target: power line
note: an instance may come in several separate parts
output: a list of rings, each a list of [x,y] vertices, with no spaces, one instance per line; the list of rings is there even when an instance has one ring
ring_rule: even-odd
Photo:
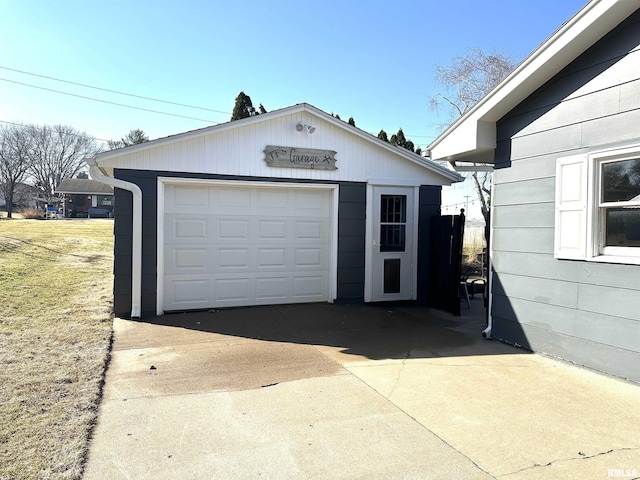
[[[152,101],[173,105],[189,108],[230,115],[232,113],[208,108],[159,99],[155,98],[138,95],[119,91],[71,81],[34,73],[20,70],[4,66],[0,66],[0,69],[8,70],[19,73],[64,83],[116,94]]]
[[[48,88],[2,78],[0,80],[29,87],[47,91],[65,95],[80,98],[113,105],[154,113],[170,116],[193,120],[213,124],[221,123],[211,120],[198,118],[177,114],[139,107],[95,98],[71,93]]]
[[[68,84],[125,96],[177,106],[230,115],[232,113],[214,109],[165,100],[95,86],[26,71],[12,68],[0,65],[0,69],[11,71],[18,73],[46,79]],[[212,120],[196,118],[188,116],[128,105],[71,93],[48,88],[8,79],[4,78],[0,78],[0,80],[29,87],[75,97],[128,108],[154,113],[210,123],[214,124],[221,123]],[[434,135],[418,135],[404,134],[409,138],[425,138],[434,139]],[[375,132],[370,132],[371,135],[376,136]],[[424,146],[427,147],[429,143],[425,143]]]

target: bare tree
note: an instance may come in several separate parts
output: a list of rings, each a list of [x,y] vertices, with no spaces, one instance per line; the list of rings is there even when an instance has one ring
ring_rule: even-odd
[[[31,126],[30,132],[33,139],[32,146],[32,161],[30,172],[33,182],[45,202],[52,203],[55,197],[54,191],[64,178],[72,178],[82,170],[85,158],[94,156],[99,150],[96,140],[92,137],[69,126],[56,125],[43,127]]]
[[[6,204],[7,217],[12,219],[13,207],[14,203],[18,201],[21,193],[20,187],[28,177],[28,173],[31,166],[31,160],[32,140],[29,127],[18,125],[6,125],[0,127],[0,191],[5,200]]]
[[[447,126],[466,113],[505,78],[516,67],[516,62],[506,54],[501,52],[492,52],[487,54],[478,48],[468,49],[466,55],[456,57],[449,66],[436,65],[436,82],[444,88],[446,92],[435,95],[431,100],[430,105],[432,109],[437,110],[443,107],[449,111],[449,122]],[[491,173],[475,171],[470,175],[473,180],[476,193],[481,205],[481,211],[487,225],[489,225],[491,185]]]

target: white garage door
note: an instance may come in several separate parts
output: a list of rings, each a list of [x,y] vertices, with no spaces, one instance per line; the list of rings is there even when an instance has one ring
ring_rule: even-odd
[[[165,311],[268,304],[329,301],[329,276],[331,260],[331,233],[332,191],[314,188],[235,186],[201,184],[167,185],[164,190],[164,258],[163,307]]]

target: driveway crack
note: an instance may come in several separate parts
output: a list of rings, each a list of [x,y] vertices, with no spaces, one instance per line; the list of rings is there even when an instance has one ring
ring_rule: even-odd
[[[633,451],[640,450],[640,447],[625,447],[621,448],[613,449],[589,455],[582,452],[578,452],[578,457],[573,457],[553,460],[545,464],[535,463],[531,466],[522,468],[518,470],[497,476],[497,478],[503,478],[520,473],[524,471],[551,466],[557,463],[589,459],[621,451]]]
[[[407,361],[409,359],[411,351],[408,351],[405,356],[405,357],[402,361],[401,366],[396,377],[395,383],[394,384],[388,396],[390,400],[397,387],[400,381],[401,376]]]

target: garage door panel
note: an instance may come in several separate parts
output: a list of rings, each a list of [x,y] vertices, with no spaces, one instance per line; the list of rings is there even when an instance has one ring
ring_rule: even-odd
[[[252,279],[244,277],[246,278],[219,278],[215,280],[214,289],[214,297],[217,302],[250,301],[248,300],[254,296],[251,295]]]
[[[215,238],[220,241],[247,241],[249,238],[249,221],[241,219],[218,219],[217,224],[216,234]]]
[[[217,251],[217,263],[218,271],[231,270],[236,271],[240,269],[244,270],[248,270],[250,266],[250,260],[251,254],[249,248],[219,248],[217,249],[213,248],[214,251]]]
[[[165,188],[164,283],[163,309],[167,311],[251,305],[327,301],[329,292],[329,276],[331,249],[331,216],[332,194],[330,190],[305,191],[288,187],[265,188],[244,185],[239,187],[197,186],[196,191],[189,193],[190,186],[178,186],[167,184]]]
[[[189,244],[197,244],[204,245],[210,243],[209,236],[213,230],[213,226],[209,217],[205,215],[193,215],[174,213],[165,215],[165,226],[164,230],[165,244],[178,244],[182,245]]]
[[[172,305],[173,309],[188,308],[205,308],[210,301],[211,283],[209,278],[193,278],[187,280],[173,276],[169,276],[166,283],[165,293],[166,297],[165,301]]]
[[[176,272],[182,270],[187,270],[191,271],[200,270],[207,270],[208,266],[208,248],[196,248],[183,247],[173,249],[173,268]]]
[[[288,265],[287,258],[287,248],[257,248],[257,258],[255,267],[260,270],[277,268],[278,269],[286,269]]]
[[[308,240],[310,239],[318,241],[322,241],[322,230],[323,222],[319,221],[296,221],[295,226],[295,240]]]
[[[293,297],[299,299],[320,298],[324,296],[326,297],[326,292],[324,288],[326,281],[326,275],[315,275],[313,276],[293,276]]]
[[[288,225],[286,220],[264,220],[258,219],[257,240],[274,239],[284,240],[287,236]]]
[[[257,190],[256,201],[261,210],[268,209],[277,209],[285,211],[288,209],[290,202],[290,192],[285,190],[265,189]],[[271,210],[272,214],[273,210]]]
[[[173,236],[177,239],[206,239],[207,235],[207,223],[205,218],[175,218],[172,223],[173,231]]]
[[[304,216],[309,215],[316,217],[328,217],[330,210],[330,199],[323,191],[300,191],[302,190],[293,192],[293,201],[294,211],[296,215]]]
[[[251,194],[247,195],[246,189],[230,188],[211,188],[210,186],[211,195],[214,199],[213,204],[217,211],[239,214],[245,214],[249,212],[252,201]]]
[[[313,268],[322,268],[325,263],[327,251],[320,248],[295,248],[295,268],[302,268],[306,269]]]
[[[204,211],[209,210],[211,204],[209,188],[205,187],[183,186],[175,186],[171,190],[166,192],[167,198],[167,206],[166,213],[192,213],[195,211],[203,210]]]
[[[264,277],[256,279],[256,299],[263,301],[287,300],[288,296],[289,285],[290,281],[287,277],[279,276],[281,277]]]
[[[208,274],[214,266],[214,252],[211,246],[173,245],[174,246],[165,245],[164,266],[165,274],[170,275],[199,275]]]

